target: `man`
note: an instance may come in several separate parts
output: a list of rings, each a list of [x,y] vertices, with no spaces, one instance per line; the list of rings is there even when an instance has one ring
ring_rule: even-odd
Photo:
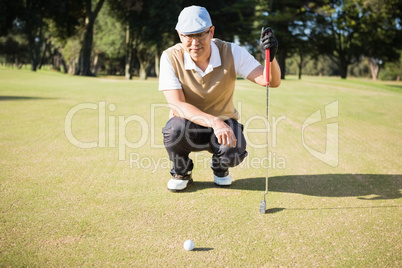
[[[189,158],[189,152],[206,150],[212,153],[211,166],[214,176],[214,183],[219,186],[230,186],[233,180],[229,172],[229,168],[240,164],[247,155],[245,139],[243,133],[243,126],[238,122],[239,116],[233,104],[233,94],[235,86],[236,77],[240,75],[249,80],[262,86],[266,86],[264,67],[251,55],[244,49],[232,43],[225,42],[218,39],[213,39],[215,29],[208,12],[205,8],[197,6],[191,6],[183,9],[179,16],[176,28],[181,42],[163,52],[160,63],[159,90],[163,91],[165,97],[171,109],[171,117],[162,131],[164,136],[164,143],[173,166],[170,172],[172,176],[168,183],[168,190],[173,191],[180,191],[185,189],[192,180],[193,161]],[[280,85],[280,69],[275,57],[278,44],[271,28],[267,28],[261,33],[260,46],[265,58],[265,49],[269,48],[271,53],[270,62],[271,69],[270,82],[270,87],[276,87]]]

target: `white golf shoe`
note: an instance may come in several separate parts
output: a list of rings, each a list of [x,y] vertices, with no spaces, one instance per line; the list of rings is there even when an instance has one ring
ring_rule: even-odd
[[[187,188],[188,184],[190,184],[194,181],[193,180],[191,177],[191,172],[189,172],[189,174],[182,176],[184,175],[174,175],[169,181],[167,185],[168,190],[174,192],[176,192],[184,190]]]
[[[228,176],[223,177],[219,177],[215,175],[214,176],[214,183],[219,186],[230,186],[232,183],[232,178],[230,174],[226,175]]]

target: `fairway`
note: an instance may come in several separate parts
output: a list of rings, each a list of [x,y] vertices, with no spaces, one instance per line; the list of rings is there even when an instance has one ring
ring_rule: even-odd
[[[304,77],[301,81],[289,75],[279,88],[270,88],[270,109],[269,156],[265,148],[265,88],[244,80],[237,80],[235,102],[245,128],[249,155],[239,167],[230,170],[235,182],[228,189],[214,186],[212,172],[209,167],[210,153],[200,152],[191,154],[195,165],[193,172],[194,183],[183,193],[172,193],[167,190],[170,166],[163,144],[161,130],[168,118],[168,110],[162,93],[158,91],[158,79],[128,81],[121,79],[76,77],[48,71],[31,72],[24,70],[0,69],[0,267],[7,267],[240,267],[401,267],[402,151],[402,83],[351,79]],[[266,168],[269,168],[269,189],[266,214],[259,214],[259,206],[264,194]],[[194,251],[184,251],[183,244],[188,238],[195,242]]]

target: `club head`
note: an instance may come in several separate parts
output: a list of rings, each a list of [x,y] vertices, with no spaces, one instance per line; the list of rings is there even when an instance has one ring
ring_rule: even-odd
[[[260,206],[260,212],[261,214],[265,214],[266,212],[266,201],[261,201]]]

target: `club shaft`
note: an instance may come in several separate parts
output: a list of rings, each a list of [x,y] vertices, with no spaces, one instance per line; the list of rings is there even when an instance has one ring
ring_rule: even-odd
[[[271,159],[269,157],[269,85],[267,85],[266,88],[266,117],[267,123],[266,142],[266,155],[267,159]],[[269,165],[266,169],[266,176],[265,189],[264,200],[265,198],[265,194],[269,193],[268,192],[268,183],[269,169]]]
[[[265,63],[266,91],[266,118],[267,122],[266,143],[266,154],[268,160],[269,158],[269,90],[270,76],[269,78],[270,70],[270,49],[266,49],[265,52]],[[268,192],[268,183],[269,171],[269,167],[267,167],[266,170],[265,187],[264,200],[265,202],[265,196]]]

